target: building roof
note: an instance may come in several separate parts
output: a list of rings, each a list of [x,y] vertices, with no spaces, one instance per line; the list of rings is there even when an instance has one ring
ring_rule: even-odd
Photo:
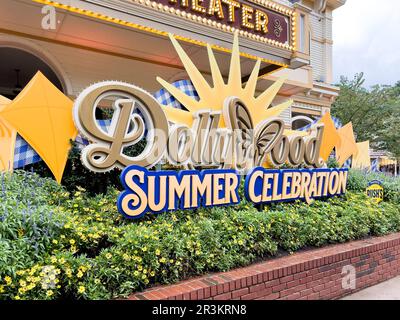
[[[344,5],[345,5],[345,4],[347,0],[328,0],[328,4],[331,8],[336,9]]]
[[[346,3],[347,0],[309,0],[318,4],[316,5],[322,9],[321,11],[325,11],[323,9],[327,7],[325,6],[328,6],[333,9],[336,9],[342,6]],[[295,3],[301,2],[303,0],[286,0],[284,1],[288,1],[294,4]]]

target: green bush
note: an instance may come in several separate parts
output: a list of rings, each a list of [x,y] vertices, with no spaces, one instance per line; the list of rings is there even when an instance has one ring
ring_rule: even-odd
[[[363,171],[357,170],[350,170],[349,174],[348,183],[348,190],[359,192],[365,192],[369,182],[374,180],[378,180],[382,182],[384,189],[384,196],[385,200],[394,202],[398,204],[400,203],[400,177],[391,177],[386,175],[382,173],[368,173]]]
[[[69,191],[73,191],[80,187],[85,187],[91,195],[107,193],[108,189],[117,188],[121,186],[119,177],[121,173],[121,170],[117,169],[102,174],[96,173],[88,169],[82,164],[81,157],[81,150],[78,144],[71,142],[72,146],[68,156],[68,160],[65,169],[62,181],[62,185]],[[27,166],[25,170],[37,173],[41,176],[50,178],[54,177],[50,170],[44,162],[40,160],[40,162]],[[141,153],[141,152],[146,146],[144,139],[139,143],[124,149],[124,153],[129,156],[135,156]]]
[[[108,299],[123,296],[159,283],[170,283],[193,276],[218,271],[224,271],[285,252],[291,253],[303,248],[320,246],[400,231],[400,207],[398,202],[392,200],[376,205],[361,192],[353,191],[342,197],[323,201],[316,201],[309,205],[299,202],[289,204],[281,203],[258,209],[244,199],[238,206],[230,207],[206,208],[147,216],[139,221],[126,220],[117,212],[115,202],[119,191],[111,190],[105,195],[92,196],[80,188],[70,193],[49,179],[39,178],[36,174],[17,172],[12,175],[2,175],[2,195],[0,202],[0,299]],[[352,182],[360,180],[351,173]]]

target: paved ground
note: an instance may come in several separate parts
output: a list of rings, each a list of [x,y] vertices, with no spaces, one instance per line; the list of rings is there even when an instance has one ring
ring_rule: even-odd
[[[371,287],[349,296],[342,299],[345,300],[400,300],[400,277],[398,277],[393,279],[375,286]]]

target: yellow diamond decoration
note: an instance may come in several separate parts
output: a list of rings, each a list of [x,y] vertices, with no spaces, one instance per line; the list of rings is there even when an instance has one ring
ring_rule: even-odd
[[[15,129],[11,126],[0,116],[0,171],[13,171],[14,156],[15,142],[17,133]],[[0,95],[0,114],[7,104],[8,104],[12,101]]]
[[[0,112],[0,116],[5,119],[7,123],[15,129],[39,155],[48,166],[59,183],[61,182],[69,151],[71,146],[69,141],[75,139],[77,135],[77,130],[74,125],[72,113],[73,102],[60,91],[39,71],[18,96]]]
[[[336,148],[336,158],[341,167],[342,167],[347,160],[351,157],[357,155],[358,150],[354,135],[353,126],[351,122],[338,130],[338,133],[340,137],[340,146]]]
[[[1,95],[0,96],[0,109],[2,109],[1,107],[5,105],[10,103],[12,101],[7,98]]]
[[[325,162],[327,161],[334,148],[339,148],[341,140],[330,113],[326,113],[319,121],[318,123],[324,125],[324,132],[321,145],[320,156]]]
[[[369,151],[370,149],[370,145],[369,141],[364,141],[366,142],[357,143],[357,149],[358,151],[356,156],[353,156],[353,160],[352,165],[353,168],[362,169],[370,168],[371,167],[371,163]]]

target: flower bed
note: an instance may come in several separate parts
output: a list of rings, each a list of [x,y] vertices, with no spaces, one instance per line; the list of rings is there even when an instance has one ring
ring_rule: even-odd
[[[82,188],[70,194],[51,180],[24,172],[16,172],[11,176],[5,175],[1,176],[0,225],[0,297],[4,299],[106,299],[125,296],[158,283],[170,283],[193,276],[215,271],[224,271],[241,266],[285,252],[292,253],[304,247],[316,247],[358,239],[371,235],[382,235],[400,231],[400,207],[398,193],[399,179],[385,180],[385,187],[395,191],[388,193],[387,201],[378,205],[366,198],[354,181],[362,181],[360,174],[352,172],[348,185],[353,189],[346,196],[325,201],[317,201],[310,205],[302,203],[272,205],[260,211],[244,200],[236,207],[204,209],[150,216],[140,221],[127,221],[117,212],[115,204],[118,191],[114,190],[105,195],[89,196]]]

